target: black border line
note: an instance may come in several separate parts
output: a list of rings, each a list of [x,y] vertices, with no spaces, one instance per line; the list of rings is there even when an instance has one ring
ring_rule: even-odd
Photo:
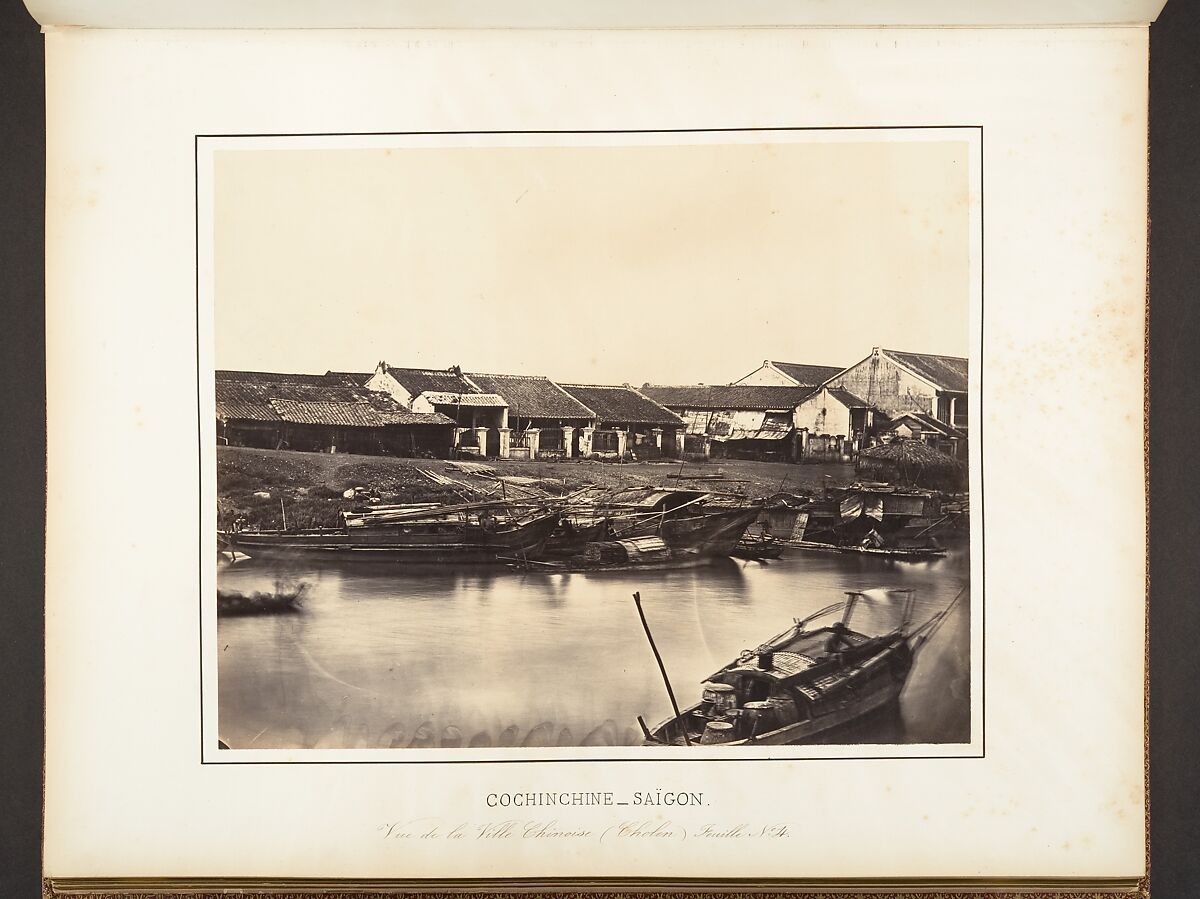
[[[199,181],[198,162],[199,136],[193,136],[194,187],[194,276],[196,297],[195,308],[195,357],[196,363],[197,443],[200,460],[197,473],[197,486],[201,516],[197,533],[197,545],[200,549],[201,573],[204,565],[204,462],[203,412],[201,399],[200,348],[200,283],[199,266],[200,262],[199,231]],[[201,600],[198,606],[198,640],[200,659],[199,675],[201,706],[199,727],[200,735],[201,764],[204,764],[205,719],[204,710],[204,606],[203,583],[200,583]]]
[[[204,547],[199,537],[204,532],[206,511],[203,500],[204,467],[203,414],[200,386],[199,209],[199,143],[201,139],[251,138],[506,135],[754,133],[777,132],[976,130],[979,136],[980,244],[980,305],[978,435],[970,452],[979,454],[980,490],[980,580],[985,582],[986,542],[984,528],[983,426],[983,396],[985,301],[985,283],[984,130],[982,125],[926,125],[737,127],[665,129],[570,129],[451,131],[295,132],[267,133],[205,133],[193,135],[194,202],[195,320],[198,476],[200,518],[197,542],[201,572],[206,564]],[[886,761],[927,762],[949,760],[982,760],[986,758],[986,589],[980,584],[981,679],[980,684],[981,750],[978,755],[793,757],[775,756],[748,758],[735,756],[704,758],[681,754],[677,757],[609,758],[390,759],[276,760],[250,760],[208,761],[204,755],[204,672],[203,633],[204,607],[203,584],[198,585],[201,592],[199,604],[200,764],[213,766],[248,765],[404,765],[655,763],[788,762]]]
[[[984,337],[984,325],[989,322],[985,313],[984,292],[988,283],[984,269],[986,238],[985,226],[989,218],[984,215],[983,186],[989,175],[983,164],[983,126],[979,125],[979,393],[976,417],[979,421],[979,435],[967,453],[967,497],[971,497],[971,456],[979,453],[979,739],[980,759],[988,758],[988,612],[986,606],[988,594],[984,586],[988,581],[988,535],[985,530],[988,519],[984,505],[983,451],[983,375],[986,368],[983,357],[988,351]],[[967,426],[971,425],[971,407],[967,405]],[[967,379],[967,396],[971,396],[971,381]],[[968,363],[967,372],[972,370]]]

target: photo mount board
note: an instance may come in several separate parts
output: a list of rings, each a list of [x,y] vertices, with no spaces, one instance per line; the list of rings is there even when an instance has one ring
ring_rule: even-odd
[[[216,852],[170,842],[165,833],[144,831],[137,812],[146,810],[146,796],[138,790],[124,797],[130,814],[118,822],[125,845],[79,846],[62,825],[72,819],[82,832],[104,837],[90,810],[109,806],[107,791],[138,782],[144,786],[172,782],[171,803],[195,811],[217,813],[210,800],[226,789],[217,779],[206,782],[209,800],[197,802],[194,739],[188,739],[190,762],[174,762],[174,733],[193,734],[194,700],[185,713],[172,702],[176,696],[195,696],[195,676],[176,677],[181,665],[152,642],[138,649],[140,665],[131,668],[88,640],[89,627],[98,623],[96,612],[80,604],[89,587],[112,599],[117,609],[137,610],[139,627],[166,645],[182,633],[180,609],[148,603],[156,575],[191,568],[194,563],[162,567],[172,553],[142,552],[137,569],[121,556],[103,566],[83,564],[95,558],[89,548],[75,552],[70,530],[63,532],[63,498],[87,496],[109,511],[120,508],[119,494],[104,484],[89,484],[69,463],[66,447],[78,445],[82,430],[107,419],[120,440],[145,429],[146,435],[125,444],[113,467],[121,477],[145,477],[164,470],[154,456],[184,445],[173,442],[183,433],[194,448],[192,408],[180,414],[176,396],[196,389],[195,374],[180,375],[178,349],[194,336],[190,304],[194,292],[189,264],[194,245],[191,218],[194,134],[218,130],[195,128],[195,122],[267,120],[275,132],[281,119],[302,123],[318,116],[338,119],[339,130],[360,130],[363,122],[389,115],[349,102],[336,111],[310,100],[320,92],[304,93],[304,81],[315,74],[301,72],[305,35],[278,39],[271,53],[256,45],[254,60],[234,48],[217,48],[212,38],[192,44],[170,34],[140,38],[132,43],[171,76],[170,94],[163,94],[164,84],[142,84],[158,119],[151,124],[141,110],[108,107],[104,113],[122,121],[116,129],[75,103],[93,91],[96,97],[121,95],[113,87],[131,88],[130,72],[117,57],[127,48],[119,35],[51,35],[50,133],[51,137],[48,301],[56,326],[48,337],[50,363],[50,559],[72,559],[93,577],[52,565],[48,575],[48,627],[54,660],[48,672],[47,827],[47,871],[51,876],[102,877],[106,866],[129,877],[140,867],[144,876],[202,876],[205,859],[232,871],[249,860],[238,857],[239,848],[225,845]],[[1128,634],[1142,634],[1140,594],[1144,571],[1138,576],[1137,540],[1132,540],[1141,493],[1128,476],[1127,466],[1141,457],[1141,439],[1131,441],[1125,429],[1102,433],[1088,455],[1071,452],[1067,459],[1086,481],[1111,483],[1107,503],[1119,506],[1125,517],[1113,522],[1114,509],[1096,503],[1094,497],[1072,493],[1070,485],[1042,475],[1030,464],[1053,447],[1044,437],[1014,429],[1027,410],[1023,402],[1033,384],[1092,388],[1072,396],[1072,409],[1055,410],[1062,419],[1096,421],[1113,414],[1140,435],[1140,400],[1132,411],[1130,398],[1140,398],[1140,378],[1132,385],[1129,378],[1141,369],[1141,327],[1144,311],[1144,257],[1144,97],[1129,81],[1144,64],[1144,39],[1139,51],[1137,30],[1112,29],[1074,36],[1053,64],[1038,49],[1038,44],[1056,44],[1055,35],[1040,35],[1036,42],[1015,34],[955,37],[974,65],[997,75],[1002,68],[992,56],[1008,40],[1008,51],[1019,53],[1026,72],[1074,78],[1087,71],[1089,78],[1075,82],[1070,104],[1055,105],[1042,83],[1024,108],[1011,95],[998,102],[994,83],[978,78],[968,86],[978,93],[958,101],[960,109],[977,103],[977,117],[989,135],[984,177],[988,193],[988,309],[999,308],[995,331],[988,327],[988,409],[993,410],[986,453],[989,467],[998,459],[1005,488],[999,514],[1004,521],[1006,504],[1031,495],[1031,486],[1058,500],[1058,506],[1087,512],[1112,542],[1114,559],[1089,560],[1090,568],[1073,572],[1082,592],[1105,581],[1109,586],[1088,597],[1088,607],[1121,633],[1098,629],[1087,632],[1093,648],[1104,647],[1114,670],[1127,673],[1140,669],[1142,645],[1129,643]],[[1011,524],[1000,525],[998,545],[995,518],[988,518],[989,578],[989,631],[1000,652],[987,654],[1009,687],[999,695],[1007,705],[1020,693],[1025,712],[1043,722],[1046,731],[1016,754],[1009,738],[1014,720],[1003,717],[998,746],[994,719],[990,719],[987,763],[1001,759],[1004,775],[991,783],[1008,785],[1009,765],[1019,757],[1037,776],[1052,775],[1058,800],[1066,797],[1068,818],[1086,808],[1105,827],[1106,848],[1121,847],[1107,862],[1121,868],[1115,873],[1074,843],[1071,852],[1058,845],[1052,857],[1021,858],[1045,866],[1044,878],[1073,877],[1140,876],[1141,843],[1132,844],[1129,820],[1141,825],[1141,768],[1131,783],[1132,766],[1140,756],[1141,730],[1127,725],[1141,717],[1142,692],[1099,672],[1107,701],[1128,713],[1121,729],[1099,708],[1100,718],[1080,718],[1078,707],[1054,707],[1055,719],[1045,719],[1047,697],[1037,695],[1055,684],[1027,681],[1007,644],[1019,632],[1015,613],[1054,633],[1083,606],[1057,571],[1036,564],[1040,556],[1024,559],[1023,574],[1036,570],[1064,605],[1051,607],[1027,602],[1014,579]],[[837,51],[841,59],[856,57],[864,83],[880,85],[879,48],[870,45],[879,35],[722,36],[747,64],[740,87],[769,84],[765,68],[755,69],[746,54],[746,43],[782,66],[781,52],[791,40],[816,42],[824,48],[846,41]],[[270,62],[284,62],[300,73],[297,94],[309,101],[307,109],[235,110],[233,85],[213,63],[216,57],[235,67],[240,77],[255,74]],[[254,861],[298,877],[323,875],[313,867],[313,844],[304,850],[277,832]],[[83,296],[102,298],[114,309],[136,293],[139,318],[161,342],[160,346],[130,342],[129,335],[116,332]],[[574,86],[588,102],[556,107],[554,117],[572,128],[614,124],[616,106],[605,107],[579,83]],[[628,61],[655,69],[637,35],[587,38],[574,48],[573,64],[583,57],[595,65],[596,44],[607,43]],[[80,758],[64,754],[81,734],[112,736],[115,721],[131,726],[140,739],[128,742],[118,755],[101,738],[93,755]],[[1047,227],[1046,217],[1024,219],[1040,204],[1071,212],[1079,223],[1104,222],[1100,230],[1064,236]],[[1075,826],[1024,792],[1017,813],[1056,833],[1079,835]],[[978,811],[995,843],[989,851],[1014,851],[1020,844],[998,816],[1002,810],[985,802]],[[681,43],[696,42],[691,51],[713,52],[712,36],[655,36],[654,53],[675,57],[668,62],[682,64]],[[917,59],[953,55],[926,35],[888,35]],[[871,102],[909,103],[907,121],[947,121],[918,96],[889,96],[885,90]],[[112,705],[112,696],[124,696],[130,684],[137,684],[139,701],[156,711],[155,729],[142,727],[126,705]],[[409,115],[454,131],[455,110],[435,111],[417,98]],[[313,834],[295,830],[294,822],[317,820],[319,804],[306,808],[307,795],[283,827],[290,839],[310,840]],[[1097,381],[1083,364],[1099,348],[1116,349],[1106,370],[1112,383]],[[329,796],[362,789],[362,784],[316,777],[305,788]],[[995,878],[1012,874],[1016,860],[975,857],[969,864]],[[399,877],[435,877],[421,859],[400,858],[387,873]],[[331,63],[347,61],[344,35],[323,38],[320,43],[333,53],[317,66],[327,75]],[[199,90],[195,78],[174,71],[163,54],[198,63],[209,83]],[[277,785],[223,773],[227,784],[252,784],[256,797],[278,801]],[[1106,784],[1108,806],[1079,805],[1082,784]],[[404,66],[400,57],[384,63],[368,48],[347,71],[366,72],[372,63]],[[829,100],[811,99],[805,120],[829,123]],[[495,118],[521,118],[510,106],[502,116],[476,109],[477,127],[496,128]],[[137,220],[148,208],[169,213],[160,232],[146,231],[149,221]],[[94,383],[64,381],[71,359],[91,373]],[[77,511],[92,534],[129,533],[106,528],[84,508]],[[678,125],[689,113],[678,109],[640,126]],[[752,96],[747,91],[722,92],[718,84],[704,104]],[[185,116],[166,101],[169,96],[202,100]],[[360,871],[345,870],[343,876],[366,876],[371,863],[387,867],[377,852],[372,860],[359,856]],[[1073,744],[1085,750],[1070,760],[1085,767],[1055,768],[1066,760],[1060,750]],[[601,862],[582,876],[620,876],[610,863]],[[1053,308],[1013,298],[1056,294]],[[1036,534],[1050,546],[1061,545],[1057,532],[1040,526]],[[1082,186],[1106,185],[1106,209]],[[1101,158],[1079,156],[1083,147],[1107,146],[1110,152]],[[1054,277],[1049,246],[1060,270],[1070,260],[1070,280]],[[138,406],[153,413],[154,428],[137,425]],[[1082,346],[1056,345],[1054,337],[1083,335]],[[1102,729],[1106,735],[1104,757],[1095,756],[1095,737]],[[625,93],[618,71],[605,68],[619,95]],[[753,109],[726,110],[731,119],[756,117]],[[142,182],[157,180],[159,196],[152,202]],[[436,807],[439,794],[419,795],[413,801]],[[459,62],[459,51],[442,44],[439,52]],[[138,247],[143,270],[132,266],[131,247]],[[1062,123],[1073,113],[1076,132],[1064,133]],[[624,118],[642,118],[645,111],[624,107]],[[989,490],[989,516],[996,516],[996,491]],[[867,865],[897,864],[898,859],[866,859]],[[86,85],[79,79],[82,71],[102,75]],[[1015,468],[1031,482],[1025,485],[1010,480]],[[1051,365],[1042,353],[1067,351]],[[1107,329],[1088,330],[1094,313]],[[146,665],[156,672],[157,683],[144,681]],[[96,776],[98,767],[107,768],[108,787]],[[475,45],[481,56],[505,51]],[[623,858],[621,864],[637,868],[637,855]],[[137,391],[121,378],[138,374]],[[528,36],[505,36],[517,46],[529,40]],[[939,105],[955,106],[948,88]],[[152,304],[152,295],[172,297],[172,302]],[[162,382],[147,390],[150,371]],[[994,681],[989,688],[989,708],[995,707]],[[922,70],[931,85],[938,82],[928,67]],[[997,611],[997,592],[1009,600]],[[75,666],[91,664],[88,678]],[[194,635],[194,608],[186,617]],[[1062,651],[1079,660],[1069,642]],[[1015,85],[1028,91],[1027,78],[1020,78]],[[107,242],[96,239],[107,229],[112,229]],[[106,335],[98,347],[92,337],[99,332]],[[631,876],[654,878],[652,869]],[[143,534],[159,552],[164,545]],[[813,882],[821,882],[821,872],[812,869]],[[1111,109],[1092,102],[1102,96]],[[1019,139],[1030,141],[1022,156]],[[1006,301],[993,308],[997,292]],[[1088,828],[1093,847],[1099,834]],[[990,121],[1000,126],[995,141]],[[1044,134],[1029,126],[1047,124]],[[153,140],[156,128],[167,142]],[[194,523],[179,529],[195,534]],[[886,876],[873,869],[862,876]],[[760,98],[757,114],[766,119]],[[211,90],[217,103],[203,99]],[[1028,161],[1036,149],[1037,166]],[[556,54],[542,47],[551,62]],[[995,565],[997,544],[1002,565]],[[349,92],[330,99],[348,100]],[[1012,318],[1019,309],[1020,328]],[[135,158],[141,170],[130,171]],[[1081,728],[1068,735],[1067,725]],[[1107,286],[1104,275],[1116,277]],[[173,574],[156,583],[170,583]]]

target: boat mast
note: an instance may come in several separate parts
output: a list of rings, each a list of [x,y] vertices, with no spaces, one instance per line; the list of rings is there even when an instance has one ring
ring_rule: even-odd
[[[854,605],[861,596],[861,592],[851,591],[844,591],[847,597],[844,614],[842,618],[842,625],[848,627]]]
[[[641,622],[646,634],[661,673],[675,716],[675,720],[680,721],[680,728],[686,745],[690,746],[691,742],[687,730],[686,723],[680,720],[682,716],[670,683],[663,661],[655,643],[641,604],[640,592],[634,592],[633,597]]]

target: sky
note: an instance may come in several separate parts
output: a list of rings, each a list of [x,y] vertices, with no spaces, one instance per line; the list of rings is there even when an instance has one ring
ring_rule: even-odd
[[[860,141],[624,146],[217,150],[214,155],[213,265],[216,367],[291,372],[372,371],[379,360],[394,366],[545,375],[559,381],[591,383],[728,383],[756,369],[764,359],[848,367],[876,347],[967,356],[969,329],[968,146],[964,141]]]

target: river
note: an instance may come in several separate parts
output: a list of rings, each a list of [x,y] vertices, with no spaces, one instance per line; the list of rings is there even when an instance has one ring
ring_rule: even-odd
[[[791,550],[782,559],[765,564],[724,559],[711,566],[687,569],[576,574],[525,572],[482,566],[415,571],[374,563],[305,563],[285,569],[242,562],[219,569],[218,586],[244,592],[275,589],[276,583],[308,582],[302,614],[218,619],[220,738],[232,748],[262,749],[613,745],[640,744],[637,714],[653,724],[671,714],[669,700],[630,595],[637,590],[681,706],[697,701],[702,680],[749,647],[753,648],[804,616],[842,598],[842,591],[882,587],[914,589],[918,623],[946,607],[970,580],[966,543],[937,560],[915,564],[854,555]],[[919,656],[897,710],[837,737],[839,743],[952,743],[969,741],[969,603],[964,596]]]

